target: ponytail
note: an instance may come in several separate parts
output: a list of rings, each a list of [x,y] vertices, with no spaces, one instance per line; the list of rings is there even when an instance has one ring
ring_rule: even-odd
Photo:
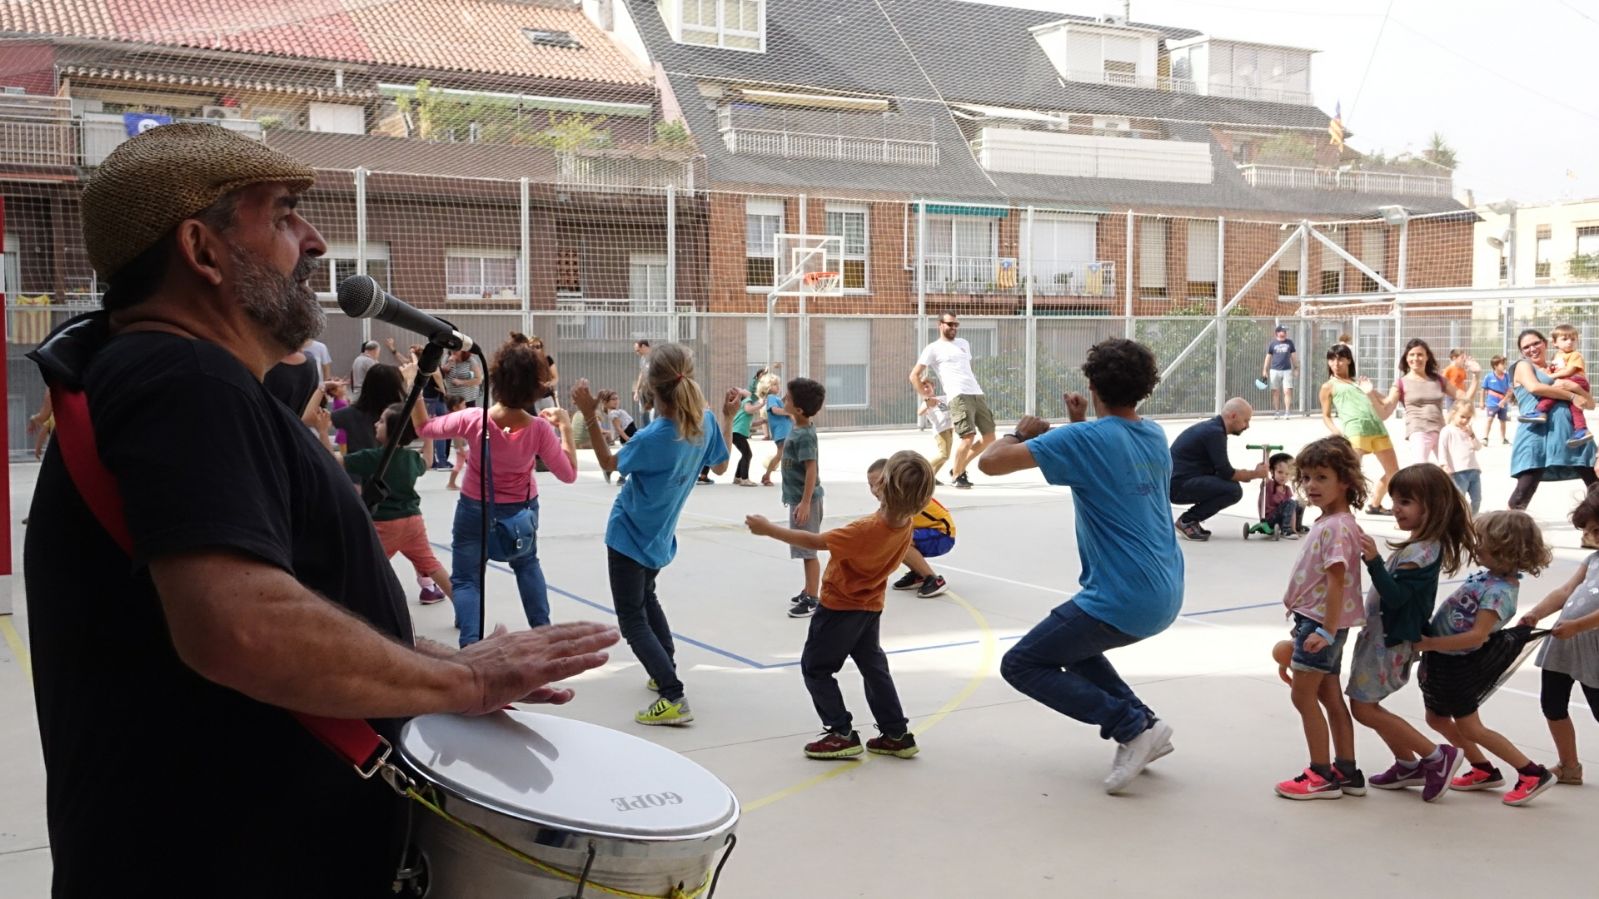
[[[672,420],[677,427],[679,438],[688,441],[698,441],[704,432],[703,419],[706,403],[700,387],[693,379],[694,367],[692,352],[681,344],[665,343],[652,349],[649,356],[646,377],[658,407],[662,405],[670,407]]]

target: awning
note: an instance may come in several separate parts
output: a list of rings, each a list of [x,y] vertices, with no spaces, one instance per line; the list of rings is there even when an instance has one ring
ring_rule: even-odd
[[[314,86],[263,80],[136,70],[130,69],[72,65],[60,66],[61,75],[101,82],[114,82],[117,86],[144,85],[177,86],[303,95],[315,97],[361,100],[375,99],[378,95],[373,91]]]
[[[1011,210],[1005,207],[940,204],[927,204],[926,213],[930,215],[949,215],[972,216],[1000,218],[1007,218]]]
[[[1063,117],[1030,110],[974,104],[952,103],[951,107],[974,118],[985,119],[1000,119],[1058,124],[1063,124]]]

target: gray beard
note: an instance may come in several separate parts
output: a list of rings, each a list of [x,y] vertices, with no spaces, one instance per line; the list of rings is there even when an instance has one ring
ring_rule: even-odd
[[[322,332],[326,322],[326,316],[316,295],[309,287],[302,287],[300,281],[314,273],[318,258],[308,255],[302,256],[292,273],[286,275],[253,258],[236,245],[231,253],[238,272],[235,287],[240,303],[249,317],[266,330],[273,341],[287,354],[299,349],[309,340]]]

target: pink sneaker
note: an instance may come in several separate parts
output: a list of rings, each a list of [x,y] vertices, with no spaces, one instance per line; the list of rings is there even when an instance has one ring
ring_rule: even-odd
[[[1503,786],[1505,782],[1503,775],[1496,767],[1482,768],[1472,765],[1466,773],[1454,778],[1451,783],[1451,789],[1458,791],[1473,791],[1498,788]]]
[[[1556,784],[1557,778],[1547,769],[1540,766],[1538,775],[1520,774],[1515,788],[1505,794],[1502,801],[1505,805],[1516,806],[1525,805],[1542,792]]]
[[[1343,795],[1341,788],[1336,780],[1325,779],[1310,768],[1306,768],[1301,775],[1276,785],[1275,791],[1278,796],[1292,800],[1337,799]]]

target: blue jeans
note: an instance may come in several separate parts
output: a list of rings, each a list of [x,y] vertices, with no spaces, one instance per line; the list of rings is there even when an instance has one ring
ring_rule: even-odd
[[[449,465],[449,457],[451,440],[447,438],[442,438],[434,441],[434,457],[431,464],[435,467],[441,467]],[[443,399],[424,398],[425,408],[430,417],[438,417],[447,414],[447,407]]]
[[[1455,471],[1451,477],[1457,487],[1468,498],[1471,510],[1474,514],[1479,511],[1481,500],[1481,472],[1477,469]]]
[[[479,620],[483,591],[479,578],[479,567],[484,551],[482,524],[483,503],[463,495],[458,500],[452,531],[451,581],[456,619],[460,628],[459,645],[465,647],[482,639]],[[532,551],[509,563],[516,578],[518,591],[530,628],[550,624],[547,587],[537,554],[536,536],[539,502],[536,497],[526,502],[494,503],[495,519],[510,517],[523,508],[531,509],[534,517],[535,543]]]
[[[1002,658],[1001,673],[1005,680],[1020,692],[1069,717],[1100,727],[1100,737],[1126,744],[1152,725],[1156,716],[1122,680],[1103,653],[1138,642],[1141,638],[1133,637],[1081,610],[1074,601],[1069,601],[1057,607]]]

